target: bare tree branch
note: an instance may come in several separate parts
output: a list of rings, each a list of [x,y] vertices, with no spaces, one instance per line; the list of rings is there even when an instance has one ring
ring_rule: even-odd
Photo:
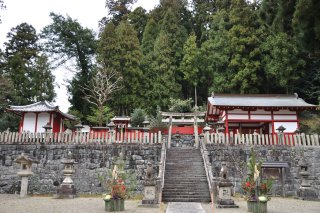
[[[117,72],[115,70],[108,67],[100,67],[95,75],[87,86],[81,86],[81,90],[84,92],[85,96],[84,98],[90,103],[94,105],[99,109],[103,109],[106,103],[110,98],[112,93],[113,93],[118,90],[121,89],[119,85],[121,84],[119,84],[122,79],[122,77],[117,76]]]

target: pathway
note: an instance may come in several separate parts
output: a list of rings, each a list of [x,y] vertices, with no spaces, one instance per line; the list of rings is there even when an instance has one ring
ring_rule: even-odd
[[[166,213],[206,213],[204,209],[202,207],[200,203],[188,202],[169,202],[167,208]]]

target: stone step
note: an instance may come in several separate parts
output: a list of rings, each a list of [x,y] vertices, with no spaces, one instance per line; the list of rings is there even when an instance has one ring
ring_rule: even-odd
[[[200,184],[193,183],[189,183],[175,184],[174,182],[170,182],[169,184],[168,182],[164,188],[178,188],[176,189],[180,188],[181,189],[186,188],[190,188],[195,189],[199,188],[203,189],[204,188],[208,188],[208,184],[204,182]]]
[[[173,149],[167,150],[166,163],[164,182],[163,197],[163,201],[170,202],[211,202],[210,193],[208,187],[207,179],[205,171],[202,157],[199,149],[190,148],[192,149],[171,148]]]
[[[174,197],[178,196],[183,197],[206,197],[210,196],[210,195],[209,191],[200,191],[192,192],[188,191],[182,192],[175,191],[177,192],[169,191],[163,191],[163,195],[169,197]]]
[[[211,202],[211,198],[210,197],[208,198],[175,198],[165,197],[161,200],[163,200],[163,202],[200,202],[202,203]]]
[[[172,193],[189,194],[204,194],[209,193],[208,187],[203,187],[199,188],[195,188],[197,189],[193,188],[165,188],[163,189],[163,193]]]
[[[179,190],[181,191],[174,191],[173,189],[171,190],[166,190],[162,192],[163,197],[164,196],[169,196],[167,197],[173,196],[177,196],[182,195],[180,196],[187,195],[191,196],[192,195],[196,197],[199,196],[206,195],[204,196],[209,196],[210,194],[209,190],[205,191],[204,190],[200,191],[202,190],[196,191],[192,191],[184,190],[186,191]]]

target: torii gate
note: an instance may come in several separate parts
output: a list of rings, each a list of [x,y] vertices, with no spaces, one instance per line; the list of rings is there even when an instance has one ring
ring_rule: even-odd
[[[194,125],[195,144],[195,148],[199,148],[199,143],[198,124],[198,117],[204,117],[206,112],[199,112],[187,113],[169,112],[160,112],[162,116],[166,117],[164,118],[169,118],[169,122],[168,141],[168,150],[171,146],[172,127],[172,123],[176,122],[183,123],[193,123]],[[190,117],[192,118],[185,119],[185,117]],[[181,119],[177,119],[173,117],[178,117]],[[163,119],[163,121],[165,120],[167,119]]]

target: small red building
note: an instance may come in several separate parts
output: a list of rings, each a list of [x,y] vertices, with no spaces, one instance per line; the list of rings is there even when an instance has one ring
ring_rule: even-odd
[[[10,106],[7,110],[22,117],[19,124],[19,133],[24,131],[37,133],[38,132],[43,132],[46,130],[42,127],[48,124],[52,127],[52,132],[56,133],[57,132],[64,132],[64,120],[75,120],[76,117],[74,116],[60,111],[58,106],[55,106],[46,101],[38,102],[33,104],[22,106]]]
[[[292,95],[261,94],[253,95],[242,95],[216,94],[208,98],[206,121],[212,124],[213,126],[219,121],[224,124],[225,131],[228,135],[231,131],[234,133],[239,133],[243,134],[256,132],[262,134],[272,134],[276,133],[276,129],[282,125],[285,129],[285,133],[292,133],[299,128],[299,123],[298,112],[305,110],[315,110],[318,106],[307,103],[296,94]]]

